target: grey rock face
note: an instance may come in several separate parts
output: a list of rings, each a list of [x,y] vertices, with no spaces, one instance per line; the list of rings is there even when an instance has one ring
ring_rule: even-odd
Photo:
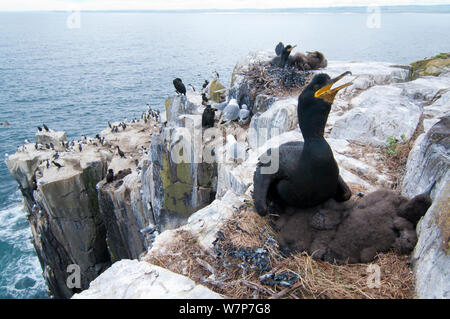
[[[73,296],[74,299],[222,299],[222,296],[216,293],[186,277],[172,272],[166,269],[156,266],[144,261],[130,260],[122,260],[116,263],[95,280],[91,284],[89,289]]]
[[[297,105],[297,98],[289,98],[287,99],[280,100],[272,104],[270,108],[265,112],[261,114],[253,116],[250,123],[249,134],[249,144],[252,149],[256,149],[264,144],[273,137],[294,129],[298,128]]]
[[[447,116],[434,125],[428,132],[421,135],[416,141],[408,159],[406,175],[403,181],[402,193],[409,197],[425,189],[431,182],[436,181],[436,186],[432,192],[433,204],[417,226],[418,242],[413,254],[416,284],[416,293],[419,298],[450,298],[450,252],[449,245],[450,231],[448,226],[450,218],[450,173],[449,169],[450,165],[450,117]]]
[[[428,132],[420,136],[416,141],[409,155],[405,175],[402,186],[402,193],[406,196],[411,197],[420,192],[425,190],[432,182],[436,181],[438,186],[443,183],[450,167],[450,116],[447,116],[434,125]]]
[[[422,112],[420,107],[412,102],[408,97],[402,95],[402,89],[396,87],[383,85],[370,88],[363,92],[358,96],[352,99],[351,103],[353,108],[336,121],[331,133],[331,137],[349,139],[374,145],[383,145],[389,137],[394,137],[401,140],[401,135],[404,135],[405,140],[409,140],[412,136],[418,124]]]
[[[76,171],[62,167],[60,172],[53,166],[44,177],[48,180],[37,180],[36,184],[20,184],[22,192],[27,203],[28,216],[33,236],[33,244],[37,252],[50,293],[57,298],[68,298],[78,290],[69,288],[66,284],[66,280],[69,274],[66,270],[69,265],[76,264],[80,267],[81,275],[81,289],[86,288],[91,280],[95,278],[111,263],[104,238],[106,230],[99,213],[96,185],[106,173],[106,161],[101,158],[92,160],[86,167]],[[19,168],[23,163],[20,158],[13,157],[9,159],[9,168],[19,183],[20,177],[32,172],[31,179],[35,178],[34,172],[30,171],[26,173]]]
[[[137,259],[141,253],[145,251],[149,244],[144,233],[140,231],[144,229],[150,224],[154,224],[151,212],[148,211],[142,199],[141,192],[140,178],[135,173],[131,173],[122,179],[109,184],[103,180],[97,185],[100,211],[107,231],[106,238],[107,243],[112,262],[124,259]]]

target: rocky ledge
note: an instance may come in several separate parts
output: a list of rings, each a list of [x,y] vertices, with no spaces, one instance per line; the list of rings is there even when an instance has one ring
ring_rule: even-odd
[[[206,88],[219,109],[222,99],[232,103],[247,104],[253,115],[249,124],[241,125],[236,122],[217,124],[213,134],[201,129],[202,99],[199,93],[192,92],[167,99],[164,114],[160,117],[150,110],[137,120],[112,124],[96,137],[69,142],[63,132],[44,131],[36,133],[36,143],[27,144],[6,159],[9,170],[18,183],[23,196],[33,236],[32,241],[39,257],[50,294],[58,298],[70,298],[74,293],[76,298],[206,298],[227,297],[222,290],[215,290],[211,282],[219,282],[220,275],[206,260],[217,257],[217,243],[223,234],[220,229],[234,218],[236,211],[252,208],[253,173],[259,157],[269,146],[302,139],[298,126],[296,110],[298,92],[280,95],[254,94],[244,74],[252,63],[269,60],[272,54],[258,51],[236,64],[229,89],[215,80]],[[449,212],[450,72],[439,60],[440,72],[430,75],[417,74],[411,67],[379,62],[359,62],[329,61],[327,69],[312,72],[327,72],[331,77],[350,70],[354,77],[354,84],[341,91],[336,98],[326,128],[326,138],[332,148],[343,178],[355,194],[371,192],[379,188],[395,189],[409,199],[420,193],[435,180],[436,185],[431,194],[433,204],[417,226],[418,243],[412,255],[416,296],[422,298],[450,298],[450,217]],[[192,282],[187,258],[180,261],[184,265],[178,273],[149,264],[162,256],[184,256],[179,233],[195,234],[195,245],[205,258],[191,256],[212,275]],[[77,264],[81,270],[81,287],[67,288],[68,265]]]

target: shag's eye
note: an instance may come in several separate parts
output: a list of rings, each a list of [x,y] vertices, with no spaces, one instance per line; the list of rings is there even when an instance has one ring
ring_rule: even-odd
[[[314,91],[316,91],[320,89],[320,87],[317,83],[315,86],[314,84]]]

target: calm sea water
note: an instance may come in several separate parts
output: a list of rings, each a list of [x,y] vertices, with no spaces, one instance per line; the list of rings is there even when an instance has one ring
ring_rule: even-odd
[[[231,72],[236,61],[251,51],[273,48],[279,41],[298,45],[298,51],[321,50],[329,60],[368,60],[406,63],[449,50],[450,14],[381,13],[380,28],[367,28],[368,14],[306,13],[281,14],[248,13],[222,14],[190,13],[80,13],[80,28],[72,29],[67,26],[68,13],[0,13],[0,122],[7,120],[12,126],[0,128],[0,298],[41,298],[46,296],[40,266],[29,239],[31,235],[20,201],[20,194],[3,161],[6,153],[12,154],[26,138],[33,140],[37,125],[45,123],[53,129],[66,131],[69,140],[84,135],[94,135],[104,128],[107,122],[140,116],[148,103],[161,110],[165,98],[173,93],[172,78],[179,77],[198,88],[216,69],[224,83],[229,84]]]

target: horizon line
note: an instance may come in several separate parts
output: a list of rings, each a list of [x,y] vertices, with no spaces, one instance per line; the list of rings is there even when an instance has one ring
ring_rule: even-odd
[[[415,5],[407,4],[398,4],[394,5],[379,5],[381,6],[370,5],[337,6],[298,7],[270,8],[230,8],[226,9],[220,8],[187,9],[82,9],[79,11],[90,12],[152,12],[156,13],[181,12],[220,12],[253,11],[266,12],[273,11],[271,12],[294,11],[314,10],[345,9],[359,9],[371,7],[388,8],[397,8],[401,9],[406,8],[429,7],[448,7],[450,10],[450,4],[413,4]],[[0,10],[0,12],[60,12],[75,11],[73,9],[35,9],[13,10]]]

